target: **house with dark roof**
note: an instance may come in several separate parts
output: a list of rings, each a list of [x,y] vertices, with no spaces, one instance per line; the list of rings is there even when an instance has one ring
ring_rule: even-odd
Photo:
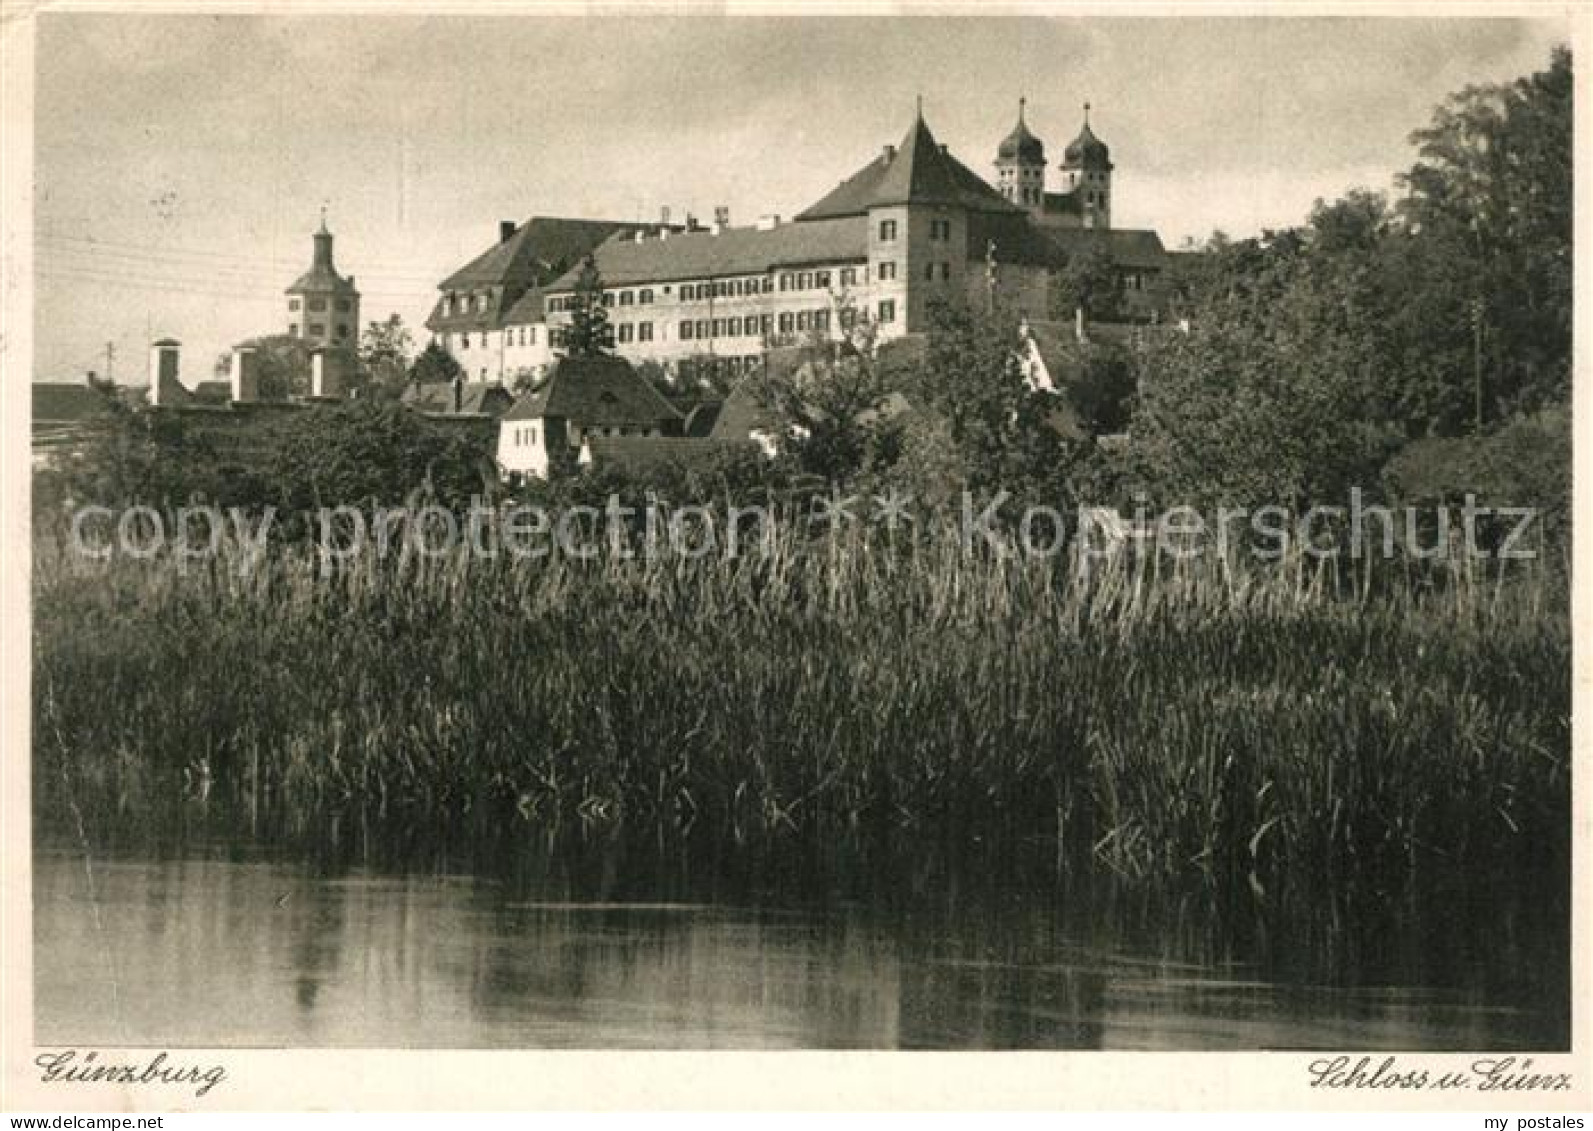
[[[538,372],[553,360],[544,325],[540,285],[567,272],[607,239],[635,232],[642,226],[632,222],[534,216],[522,223],[501,221],[496,242],[438,284],[441,293],[425,325],[460,364],[471,381],[508,380],[520,372]]]
[[[544,478],[575,466],[585,441],[594,438],[654,438],[680,435],[683,418],[624,358],[611,356],[563,358],[556,363],[544,381],[520,397],[499,422],[498,464],[505,474]]]
[[[499,381],[465,381],[460,377],[451,382],[436,382],[409,385],[400,397],[401,403],[417,412],[430,417],[451,417],[470,416],[494,419],[502,417],[513,404],[514,398]]]

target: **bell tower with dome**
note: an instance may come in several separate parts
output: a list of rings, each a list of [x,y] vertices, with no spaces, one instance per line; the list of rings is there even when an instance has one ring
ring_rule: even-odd
[[[995,164],[998,171],[998,190],[1009,201],[1033,213],[1039,213],[1044,205],[1045,156],[1043,142],[1028,130],[1025,119],[1026,99],[1020,97],[1017,123],[1007,137],[1000,143]]]
[[[1081,132],[1066,148],[1062,165],[1064,193],[1072,196],[1080,203],[1084,226],[1106,228],[1111,227],[1111,185],[1113,168],[1108,147],[1092,132],[1089,119],[1091,105],[1087,102],[1083,104],[1084,120]]]

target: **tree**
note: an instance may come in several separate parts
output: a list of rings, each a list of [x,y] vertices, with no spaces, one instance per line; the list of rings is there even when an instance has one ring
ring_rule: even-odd
[[[413,339],[398,313],[391,313],[385,321],[369,323],[360,341],[358,353],[361,373],[361,383],[379,395],[394,399],[401,395],[410,378],[412,356],[414,351]]]
[[[234,349],[250,347],[255,350],[258,397],[265,401],[281,401],[293,396],[304,396],[310,392],[310,352],[302,339],[289,335],[268,335],[241,341]],[[232,353],[227,353],[218,358],[214,369],[217,376],[230,374]]]
[[[410,368],[409,377],[414,384],[429,384],[448,383],[464,375],[463,367],[441,346],[438,340],[432,339],[423,349]]]
[[[565,332],[564,347],[567,356],[575,357],[603,356],[612,347],[612,334],[604,301],[602,280],[593,257],[589,254],[583,261],[577,276],[570,309],[570,322]]]
[[[1088,319],[1095,321],[1112,321],[1118,318],[1123,298],[1123,282],[1111,253],[1104,245],[1096,244],[1072,256],[1052,280],[1049,308],[1050,316],[1055,320],[1072,320],[1076,310],[1082,309]]]

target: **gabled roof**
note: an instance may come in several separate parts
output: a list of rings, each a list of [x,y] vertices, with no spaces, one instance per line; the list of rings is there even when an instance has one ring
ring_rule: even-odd
[[[1118,266],[1133,268],[1164,268],[1168,266],[1168,254],[1154,230],[1085,228],[1061,228],[1045,227],[1039,228],[1061,262],[1094,246],[1104,246]]]
[[[753,377],[743,377],[730,393],[720,410],[710,434],[713,439],[745,441],[755,431],[768,432],[779,427],[779,417],[759,396],[760,382]]]
[[[110,412],[110,398],[98,388],[83,383],[51,382],[33,382],[32,387],[32,421],[35,426],[48,423],[77,423],[89,421]]]
[[[886,151],[797,217],[798,221],[866,214],[869,208],[905,204],[934,204],[965,208],[975,211],[1017,213],[1022,211],[956,159],[937,142],[920,116],[908,131],[899,147]]]
[[[642,242],[616,235],[597,249],[593,257],[605,287],[765,273],[773,268],[867,260],[867,219],[861,216],[821,221],[787,223],[771,228],[750,227],[671,234],[666,238],[650,237]],[[578,265],[543,288],[545,293],[573,290],[579,271]]]
[[[618,233],[631,233],[648,226],[630,222],[544,217],[532,217],[518,227],[509,239],[500,241],[439,283],[439,289],[446,291],[488,286],[534,285],[563,272],[604,241]]]
[[[404,390],[400,402],[424,414],[501,416],[509,408],[513,398],[499,382],[463,382],[459,390],[459,402],[456,410],[454,383],[446,381],[412,385]]]
[[[505,420],[527,420],[548,417],[559,417],[581,425],[668,425],[680,421],[682,415],[621,357],[561,358],[543,384],[523,395],[504,416]]]

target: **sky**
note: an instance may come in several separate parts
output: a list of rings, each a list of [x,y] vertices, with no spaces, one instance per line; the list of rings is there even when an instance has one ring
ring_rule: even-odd
[[[306,267],[324,206],[340,270],[357,276],[366,321],[398,312],[421,342],[438,281],[495,242],[499,220],[544,215],[633,219],[730,209],[733,225],[798,212],[908,131],[919,95],[929,127],[967,165],[993,181],[995,149],[1027,96],[1029,127],[1047,143],[1049,188],[1089,100],[1093,129],[1113,150],[1115,225],[1155,228],[1169,248],[1219,229],[1238,237],[1303,221],[1313,202],[1359,186],[1388,190],[1413,155],[1407,138],[1451,91],[1541,70],[1569,27],[1553,20],[595,16],[152,16],[46,13],[38,18],[35,101],[35,379],[70,380],[107,367],[126,384],[145,380],[148,341],[168,335],[184,342],[182,379],[194,384],[235,341],[284,328],[283,289]]]

